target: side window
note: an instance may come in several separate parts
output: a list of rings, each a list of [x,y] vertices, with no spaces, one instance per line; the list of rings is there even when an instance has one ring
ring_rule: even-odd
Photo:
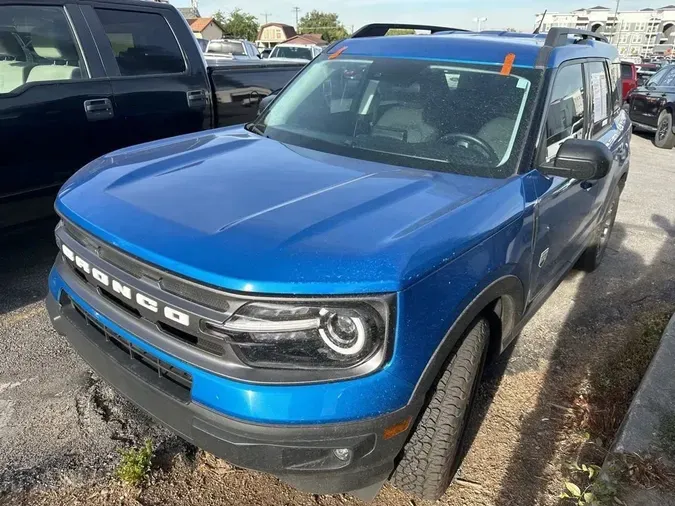
[[[110,43],[122,76],[131,76],[161,74],[182,73],[186,68],[184,58],[176,39],[166,20],[160,14],[141,12],[134,12],[95,8],[96,12],[102,24]]]
[[[669,71],[671,69],[667,68],[663,68],[665,69],[662,69],[651,77],[646,85],[659,86],[661,81]]]
[[[604,62],[590,62],[585,65],[589,77],[590,85],[591,113],[591,125],[592,123],[591,135],[593,136],[610,123],[610,111],[609,107],[610,101],[610,94]]]
[[[0,95],[10,93],[29,83],[69,80],[80,80],[88,76],[63,9],[58,7],[24,6],[12,6],[2,5],[0,9]]]
[[[618,113],[623,102],[622,66],[619,60],[609,64],[609,70],[611,97],[611,107],[614,113]],[[631,76],[632,74],[632,68],[631,70]]]
[[[673,67],[669,69],[669,73],[665,74],[659,84],[659,86],[666,87],[675,87],[675,67]]]
[[[559,70],[554,81],[546,122],[546,160],[549,161],[555,157],[562,143],[570,138],[583,138],[584,134],[585,112],[585,90],[583,69],[581,64],[567,65]]]

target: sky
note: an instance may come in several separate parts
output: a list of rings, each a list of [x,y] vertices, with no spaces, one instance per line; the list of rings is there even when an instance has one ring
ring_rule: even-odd
[[[514,28],[518,30],[528,31],[532,30],[536,14],[543,12],[546,8],[550,12],[567,12],[580,8],[601,5],[612,9],[616,8],[616,0],[532,0],[351,0],[199,0],[199,9],[202,16],[207,16],[219,10],[227,13],[238,7],[256,16],[261,24],[265,22],[264,13],[269,13],[268,20],[295,25],[294,7],[300,7],[300,16],[314,9],[337,13],[348,30],[356,29],[365,24],[373,22],[400,22],[428,24],[461,28],[476,29],[476,24],[473,19],[479,17],[487,17],[488,21],[483,23],[483,29],[497,29]],[[621,0],[621,10],[636,10],[648,7],[656,8],[671,3],[672,0]],[[189,0],[169,0],[178,7],[190,6]]]

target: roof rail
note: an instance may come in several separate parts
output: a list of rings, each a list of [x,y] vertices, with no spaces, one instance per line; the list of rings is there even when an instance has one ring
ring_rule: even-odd
[[[410,24],[394,23],[373,23],[364,26],[352,34],[350,38],[378,37],[385,36],[390,29],[406,29],[430,31],[432,33],[451,31],[460,31],[464,32],[468,30],[455,28],[435,26]]]
[[[581,39],[585,40],[592,39],[600,42],[609,43],[608,39],[604,36],[595,32],[570,28],[554,27],[548,31],[544,45],[551,47],[560,47],[569,44],[568,36],[573,35],[579,36]]]

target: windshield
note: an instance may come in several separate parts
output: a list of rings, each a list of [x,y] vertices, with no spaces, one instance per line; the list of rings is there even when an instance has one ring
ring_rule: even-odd
[[[231,54],[235,56],[245,56],[246,54],[243,47],[243,44],[239,42],[213,41],[208,45],[207,53]]]
[[[322,56],[303,72],[270,106],[250,129],[280,142],[351,157],[414,168],[420,168],[488,177],[507,177],[517,171],[517,164],[531,118],[537,88],[543,72],[532,69],[515,69],[513,74],[501,75],[501,66],[385,58],[342,58],[332,59]]]
[[[270,58],[292,58],[299,59],[312,60],[313,57],[311,49],[307,47],[276,46],[272,52]]]

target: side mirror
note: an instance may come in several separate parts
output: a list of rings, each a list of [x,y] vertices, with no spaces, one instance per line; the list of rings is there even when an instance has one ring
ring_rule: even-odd
[[[597,141],[578,139],[569,139],[562,144],[553,162],[546,163],[540,168],[541,172],[547,175],[574,179],[583,181],[601,179],[609,173],[613,160],[613,155],[606,145]]]
[[[651,91],[655,90],[657,86],[652,82],[647,82],[646,87],[647,89]]]
[[[258,114],[262,114],[276,98],[277,94],[276,93],[272,93],[259,101]]]

